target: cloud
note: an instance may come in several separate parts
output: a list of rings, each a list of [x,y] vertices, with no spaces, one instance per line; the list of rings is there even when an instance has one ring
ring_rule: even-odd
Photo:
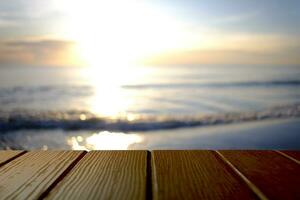
[[[2,66],[6,64],[18,64],[41,65],[71,65],[76,64],[74,57],[74,51],[75,43],[71,41],[59,40],[15,40],[13,41],[2,41],[0,44],[0,65]]]
[[[240,50],[196,50],[190,51],[172,52],[159,55],[144,60],[145,64],[156,65],[170,65],[209,64],[261,64],[276,65],[280,64],[285,65],[293,64],[296,65],[300,65],[300,60],[299,56],[300,54],[300,50],[298,49],[291,52],[272,52],[274,53],[266,52],[259,52]]]
[[[65,18],[64,14],[57,8],[53,6],[54,0],[41,1],[39,0],[11,0],[7,1],[0,1],[0,40],[20,38],[31,36],[44,36],[59,37],[57,36],[65,32],[64,28],[65,26],[64,22]]]
[[[161,52],[155,55],[151,55],[139,61],[144,64],[161,65],[210,64],[300,64],[300,40],[297,38],[275,35],[255,35],[251,34],[229,35],[224,34],[221,36],[214,35],[210,38],[206,38],[208,44],[204,45],[198,44],[190,48],[174,49],[169,51]],[[4,66],[8,64],[22,64],[44,66],[80,66],[85,65],[76,49],[77,45],[75,42],[66,40],[40,39],[36,40],[20,40],[0,41],[0,66]]]
[[[223,31],[206,29],[208,30],[193,30],[194,35],[189,48],[176,49],[159,54],[150,56],[143,60],[148,64],[154,65],[199,64],[295,64],[300,65],[300,39],[296,36],[281,34],[264,34],[242,33],[235,33]]]
[[[159,55],[155,57],[152,57],[145,61],[147,64],[158,65],[173,65],[202,64],[271,64],[269,65],[276,64],[274,65],[283,64],[281,65],[291,64],[300,65],[300,60],[299,56],[300,54],[300,50],[298,49],[295,51],[282,53],[282,52],[271,53],[267,52],[258,52],[238,50],[200,50],[177,52],[173,52]]]
[[[25,49],[36,50],[49,50],[56,49],[65,48],[65,47],[73,44],[74,43],[70,41],[56,40],[45,40],[31,41],[27,41],[18,40],[14,41],[9,41],[4,43],[5,45],[9,47]]]
[[[283,35],[261,35],[249,34],[213,35],[212,33],[211,37],[206,38],[202,45],[199,43],[192,48],[188,49],[175,50],[147,57],[144,61],[145,63],[153,65],[174,65],[197,64],[277,64],[293,64],[300,65],[300,39],[296,37],[290,37]]]
[[[222,24],[230,24],[235,23],[233,24],[240,23],[244,23],[248,21],[257,19],[260,14],[261,13],[257,10],[254,11],[246,13],[230,15],[217,18],[218,19],[214,19],[210,22],[213,24],[219,25]]]

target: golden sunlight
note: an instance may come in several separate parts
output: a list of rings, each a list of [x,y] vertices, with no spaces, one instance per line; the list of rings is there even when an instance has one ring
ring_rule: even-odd
[[[154,8],[142,1],[124,1],[120,0],[104,1],[91,0],[83,1],[77,1],[66,0],[57,2],[63,9],[63,12],[70,18],[66,24],[68,30],[67,37],[77,42],[82,56],[88,65],[99,68],[106,67],[118,66],[118,68],[125,67],[122,65],[138,62],[144,57],[178,47],[182,41],[179,41],[184,37],[181,37],[182,31],[180,28],[179,22],[166,15],[157,8]]]

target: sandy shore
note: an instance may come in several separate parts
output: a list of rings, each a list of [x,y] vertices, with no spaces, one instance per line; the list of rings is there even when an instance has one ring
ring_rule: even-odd
[[[146,132],[120,133],[110,132],[104,131],[100,132],[94,131],[75,131],[53,130],[25,130],[8,133],[0,135],[0,149],[4,149],[8,148],[15,149],[25,149],[29,150],[36,149],[72,149],[77,150],[81,149],[86,150],[109,149],[166,149],[296,149],[300,150],[300,118],[294,119],[281,119],[239,123],[234,124],[209,126],[158,131]]]
[[[300,149],[300,119],[279,119],[277,120],[269,120],[257,122],[250,122],[226,125],[221,125],[215,126],[194,128],[165,131],[149,132],[145,134],[141,134],[143,141],[140,143],[131,145],[130,148],[135,149],[143,148],[150,149]]]

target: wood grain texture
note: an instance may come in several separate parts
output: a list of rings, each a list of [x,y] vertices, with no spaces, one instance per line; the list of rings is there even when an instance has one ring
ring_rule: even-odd
[[[300,151],[280,151],[292,157],[300,162]]]
[[[144,199],[146,198],[147,154],[147,151],[93,151],[86,154],[77,164],[73,169],[50,193],[45,199],[70,199],[74,200],[91,199]]]
[[[233,151],[228,150],[219,152],[224,156],[243,174],[253,183],[270,199],[300,199],[300,192],[299,188],[300,182],[300,166],[294,162],[277,153],[273,151]]]
[[[152,158],[153,191],[153,195],[154,199],[215,199],[213,200],[222,199],[256,199],[256,197],[244,183],[218,158],[214,152],[208,151],[152,151]]]
[[[75,159],[82,153],[78,151],[33,151],[25,154],[12,161],[0,168],[0,199],[36,199],[54,182]]]
[[[0,153],[0,167],[7,161],[13,158],[23,152],[24,151],[18,151],[6,150],[8,151],[1,150]]]

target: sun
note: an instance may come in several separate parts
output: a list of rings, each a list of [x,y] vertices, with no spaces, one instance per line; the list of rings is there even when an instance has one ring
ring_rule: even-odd
[[[68,21],[64,24],[67,26],[67,36],[76,42],[81,55],[89,67],[96,67],[101,68],[107,66],[114,68],[129,65],[138,62],[149,55],[155,54],[178,47],[181,31],[177,21],[167,15],[158,8],[150,5],[143,1],[127,0],[129,1],[117,0],[106,1],[102,0],[93,0],[79,1],[63,0],[56,2],[63,8],[63,12],[67,17]]]

